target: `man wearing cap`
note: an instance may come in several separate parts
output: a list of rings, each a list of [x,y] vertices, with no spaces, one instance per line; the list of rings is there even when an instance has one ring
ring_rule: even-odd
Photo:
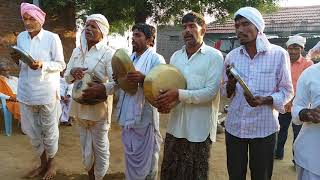
[[[59,89],[60,79],[59,74],[65,67],[62,44],[58,35],[43,29],[42,27],[44,23],[46,14],[38,7],[32,4],[26,3],[21,3],[21,15],[26,31],[20,33],[17,38],[17,46],[31,55],[35,61],[29,66],[21,61],[19,61],[20,57],[16,54],[12,54],[12,59],[18,63],[20,67],[20,72],[18,84],[17,98],[20,103],[21,119],[21,124],[23,132],[29,136],[32,145],[35,149],[41,159],[41,163],[40,167],[25,175],[30,178],[35,177],[44,173],[43,179],[51,179],[55,176],[56,172],[54,159],[55,155],[58,150],[58,141],[59,135],[58,124],[61,111]]]
[[[223,88],[223,92],[227,97],[231,98],[225,125],[226,129],[226,140],[227,162],[228,172],[230,180],[245,180],[246,176],[248,159],[252,180],[271,180],[273,168],[273,161],[276,133],[279,129],[278,112],[285,113],[284,106],[293,98],[293,90],[290,72],[290,62],[288,53],[282,47],[270,44],[263,32],[265,25],[262,15],[257,9],[250,7],[244,7],[237,11],[234,17],[236,34],[240,42],[241,46],[233,50],[226,56],[225,63],[225,72]],[[243,89],[234,77],[230,74],[229,67],[231,65],[237,70],[252,93],[253,97],[245,94]]]
[[[109,30],[109,23],[105,16],[98,14],[93,14],[87,17],[84,29],[81,34],[80,46],[74,49],[67,67],[65,74],[65,79],[67,83],[71,83],[75,82],[73,88],[77,88],[76,81],[82,80],[87,72],[93,76],[92,82],[88,82],[82,81],[90,86],[82,91],[82,100],[90,104],[83,104],[72,100],[70,115],[73,116],[79,125],[80,139],[80,143],[82,154],[83,163],[88,174],[90,180],[102,180],[107,172],[109,165],[109,158],[110,154],[109,149],[109,145],[108,132],[110,127],[111,119],[113,96],[112,97],[114,84],[112,77],[111,59],[115,51],[107,45],[107,37]],[[98,103],[91,104],[92,99],[98,100]]]
[[[296,36],[291,36],[287,42],[286,41],[287,50],[289,54],[291,63],[291,75],[294,91],[295,94],[296,92],[296,86],[298,79],[301,74],[305,69],[313,64],[313,62],[304,58],[301,53],[303,52],[306,41],[306,38],[303,37],[298,35],[294,35]],[[277,159],[282,160],[284,155],[284,146],[287,139],[288,129],[292,119],[291,112],[292,103],[293,99],[289,102],[289,103],[285,105],[285,112],[284,114],[280,113],[279,118],[280,130],[278,134],[277,144],[275,154],[275,159]],[[293,140],[294,142],[302,126],[300,125],[296,125],[292,123],[293,134],[294,136]]]

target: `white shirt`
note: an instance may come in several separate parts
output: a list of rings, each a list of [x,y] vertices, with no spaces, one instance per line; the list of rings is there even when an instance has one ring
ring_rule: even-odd
[[[188,59],[185,47],[175,52],[170,59],[170,64],[174,65],[181,71],[187,82],[187,90],[179,89],[179,98],[180,102],[176,107],[171,110],[167,128],[167,132],[178,138],[185,138],[189,141],[194,142],[203,142],[210,135],[211,140],[215,142],[216,133],[217,119],[220,97],[219,88],[222,77],[223,65],[223,57],[220,51],[208,46],[203,43],[199,50]]]
[[[72,93],[73,84],[68,84],[65,79],[64,77],[60,77],[60,96],[63,96],[64,97],[68,95],[71,97]]]
[[[299,78],[297,84],[297,88],[296,95],[293,102],[292,113],[293,123],[298,124],[302,124],[302,128],[297,138],[294,143],[294,158],[296,163],[301,167],[319,176],[320,176],[320,158],[319,154],[320,146],[320,124],[315,124],[311,122],[304,122],[300,121],[299,117],[299,113],[302,109],[307,108],[314,108],[320,105],[320,63],[313,65],[306,69]]]
[[[106,121],[110,122],[111,118],[113,97],[113,91],[114,83],[112,77],[112,70],[111,63],[112,57],[115,51],[108,46],[104,41],[100,41],[88,51],[83,56],[79,47],[74,49],[66,70],[65,74],[65,78],[68,83],[72,83],[74,79],[70,72],[74,67],[79,67],[88,68],[87,72],[92,72],[94,68],[94,73],[101,81],[105,83],[108,99],[104,102],[93,105],[83,105],[78,103],[73,100],[71,106],[70,115],[80,119],[86,120],[99,121]]]
[[[18,87],[17,99],[21,102],[30,105],[40,105],[49,104],[55,101],[60,98],[60,73],[65,67],[64,57],[63,52],[61,41],[58,35],[48,31],[41,29],[41,31],[34,37],[32,39],[27,31],[21,32],[18,36],[17,41],[17,45],[31,55],[35,60],[39,60],[43,61],[43,65],[41,69],[33,70],[26,64],[20,61],[20,71]]]
[[[13,94],[17,94],[18,80],[18,78],[14,76],[9,76],[9,78],[7,78],[5,77],[6,82],[11,89],[13,93]],[[0,92],[0,97],[3,97],[4,99],[8,99],[11,97]]]

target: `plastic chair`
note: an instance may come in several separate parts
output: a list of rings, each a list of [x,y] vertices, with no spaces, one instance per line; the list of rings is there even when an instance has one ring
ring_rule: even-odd
[[[4,117],[5,131],[5,133],[7,136],[11,136],[12,132],[12,115],[8,110],[6,106],[6,100],[2,97],[0,97],[1,99],[2,109]]]

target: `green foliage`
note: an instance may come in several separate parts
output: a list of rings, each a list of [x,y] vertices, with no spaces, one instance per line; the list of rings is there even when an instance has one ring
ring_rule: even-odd
[[[179,23],[182,17],[185,12],[192,11],[214,15],[219,20],[223,20],[227,18],[240,8],[246,6],[256,7],[261,10],[261,12],[267,13],[277,10],[276,2],[279,0],[54,0],[56,1],[48,0],[40,0],[44,8],[53,12],[55,11],[59,12],[70,3],[74,4],[78,13],[81,12],[80,15],[86,14],[99,13],[104,14],[108,19],[111,25],[111,32],[122,32],[132,25],[137,22],[145,22],[147,18],[152,17],[154,22],[162,25],[170,23]]]

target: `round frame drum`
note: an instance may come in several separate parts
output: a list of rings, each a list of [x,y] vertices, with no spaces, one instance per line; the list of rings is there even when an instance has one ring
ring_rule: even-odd
[[[77,102],[81,104],[88,105],[94,105],[102,102],[106,100],[107,99],[97,99],[83,100],[82,94],[84,93],[82,91],[88,88],[89,87],[87,83],[92,82],[93,82],[93,78],[91,74],[87,73],[85,73],[83,78],[80,80],[76,80],[74,83],[72,91],[72,99]]]
[[[128,82],[126,78],[128,72],[136,71],[135,70],[134,65],[124,49],[118,49],[115,53],[112,58],[112,68],[113,72],[117,78],[118,84],[121,89],[128,93],[132,95],[136,93],[138,88],[138,83],[136,83]]]
[[[175,67],[175,66],[167,64],[160,64],[155,67],[149,72],[145,78],[143,87],[144,89],[144,94],[149,103],[155,106],[154,99],[159,95],[161,90],[167,90],[173,88],[182,89],[186,89],[187,84],[185,79],[180,70]]]

